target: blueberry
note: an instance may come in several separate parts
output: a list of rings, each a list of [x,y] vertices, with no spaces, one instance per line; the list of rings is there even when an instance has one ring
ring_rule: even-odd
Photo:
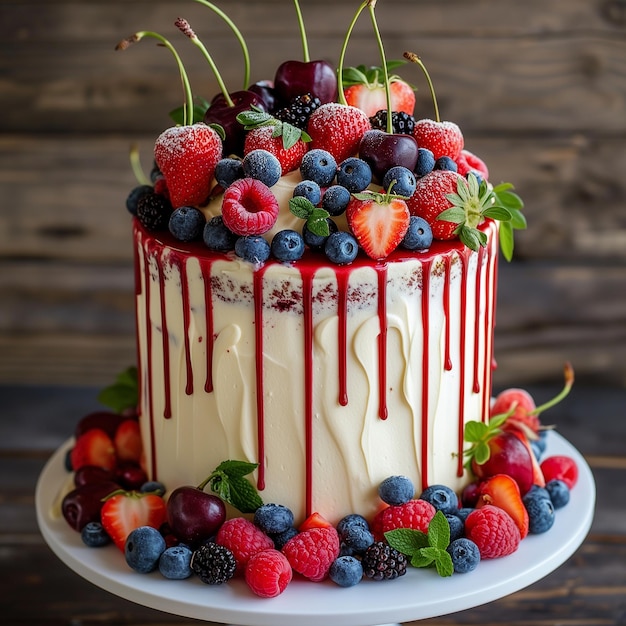
[[[293,197],[303,197],[307,199],[316,207],[321,201],[321,197],[322,197],[320,185],[314,181],[310,180],[303,180],[296,185],[293,192]]]
[[[179,241],[187,242],[197,240],[202,236],[204,227],[206,223],[206,219],[202,211],[194,207],[188,206],[183,206],[174,210],[170,217],[168,226],[171,234]]]
[[[350,192],[344,187],[340,185],[333,185],[328,187],[322,197],[322,207],[332,216],[338,216],[344,213],[350,200]]]
[[[353,554],[362,554],[368,547],[374,543],[374,538],[370,530],[361,527],[356,525],[351,525],[342,535],[343,544],[352,551]]]
[[[263,505],[257,509],[254,515],[254,522],[261,530],[267,534],[279,534],[284,532],[293,527],[294,519],[293,513],[288,507],[278,504],[269,503]]]
[[[466,538],[460,538],[451,542],[447,549],[452,559],[453,566],[455,573],[467,573],[472,571],[476,568],[480,561],[480,553],[476,544],[472,541]]]
[[[345,231],[339,231],[330,235],[325,243],[324,250],[327,257],[330,261],[336,264],[342,265],[351,263],[356,257],[358,253],[358,244],[355,238],[349,233]]]
[[[245,176],[241,160],[233,158],[224,158],[217,162],[214,175],[216,180],[221,187],[225,189],[229,187],[235,181],[244,177]]]
[[[285,229],[276,233],[273,238],[271,244],[271,254],[278,260],[284,262],[291,262],[300,259],[304,253],[305,249],[304,239],[301,234],[296,231],[289,229]]]
[[[156,569],[158,565],[159,558],[166,548],[166,544],[164,539],[158,530],[149,526],[142,526],[130,532],[126,540],[125,547],[125,556],[127,564],[134,570],[141,573],[148,573]]]
[[[366,519],[362,516],[358,514],[349,514],[342,518],[338,523],[336,528],[340,538],[342,541],[347,532],[348,533],[351,528],[355,527],[370,531],[369,530],[369,525]]]
[[[432,485],[425,489],[420,496],[420,498],[429,502],[438,510],[440,510],[444,513],[455,513],[458,509],[458,498],[455,492],[447,486],[441,485]]]
[[[363,568],[361,562],[357,559],[351,556],[339,556],[331,565],[329,571],[329,577],[333,582],[342,587],[350,587],[359,583],[363,576]]]
[[[190,564],[193,552],[188,546],[180,545],[171,547],[166,549],[161,555],[158,562],[158,568],[160,572],[165,578],[179,580],[188,578],[193,573],[191,569]]]
[[[555,519],[555,509],[550,499],[545,497],[541,491],[536,491],[533,493],[529,492],[522,499],[528,513],[529,521],[529,532],[533,534],[539,534],[545,532],[551,528]]]
[[[546,485],[546,489],[549,493],[550,499],[555,509],[561,508],[567,505],[570,499],[570,491],[566,483],[558,479],[552,479]]]
[[[323,249],[328,238],[328,236],[334,232],[338,232],[338,228],[335,222],[331,219],[327,217],[326,221],[329,229],[329,235],[318,235],[312,232],[305,221],[302,231],[302,234],[305,244],[312,249],[317,250]]]
[[[411,216],[408,229],[401,243],[401,246],[409,250],[425,250],[429,248],[432,243],[433,236],[431,227],[427,221],[421,217],[417,216]]]
[[[466,520],[470,513],[472,513],[475,509],[471,507],[463,507],[452,513],[458,517],[465,523]]]
[[[235,243],[235,253],[241,258],[256,265],[264,263],[269,257],[271,252],[270,245],[262,236],[257,236],[251,235],[249,236],[242,236],[237,239]]]
[[[537,497],[539,498],[550,499],[550,495],[545,487],[541,487],[537,485],[533,485],[529,490],[522,498],[533,498]]]
[[[449,171],[456,172],[458,171],[458,167],[455,161],[451,157],[447,156],[440,156],[436,161],[433,169],[438,170],[444,170]]]
[[[245,176],[259,180],[269,187],[271,187],[278,182],[282,174],[282,168],[278,159],[275,155],[264,149],[256,149],[249,152],[242,161],[242,165]]]
[[[233,233],[225,226],[221,215],[211,218],[206,224],[203,231],[203,240],[206,246],[213,251],[228,252],[234,249],[237,236]]]
[[[392,166],[385,174],[383,181],[383,185],[384,189],[389,191],[390,193],[406,197],[411,197],[415,191],[416,185],[416,178],[414,173],[406,167],[400,166]]]
[[[401,505],[407,502],[413,498],[415,491],[412,481],[407,476],[398,475],[396,476],[391,476],[382,481],[378,488],[378,495],[384,502],[390,505]]]
[[[140,493],[154,493],[162,497],[165,493],[166,489],[162,482],[156,481],[146,481],[140,488]]]
[[[296,527],[291,527],[282,532],[270,536],[274,542],[275,549],[281,550],[288,541],[299,533]]]
[[[416,177],[421,178],[433,170],[435,165],[435,161],[434,154],[428,148],[419,148],[418,151],[417,162],[414,170]]]
[[[464,536],[464,522],[459,516],[454,513],[446,513],[445,516],[449,524],[450,528],[450,540],[451,542]]]
[[[545,430],[541,430],[539,433],[539,438],[531,440],[530,444],[537,460],[539,461],[542,457],[545,452],[547,445],[547,435],[549,431]]]
[[[349,157],[339,165],[336,175],[338,184],[344,187],[351,193],[358,193],[366,189],[370,184],[372,180],[372,171],[370,165],[365,161],[356,157]]]
[[[85,525],[81,531],[81,539],[86,546],[93,547],[101,547],[111,543],[111,539],[100,522],[90,522]]]
[[[140,185],[133,188],[127,198],[126,203],[126,207],[129,212],[133,215],[137,215],[137,204],[140,198],[147,194],[153,192],[153,186],[147,185]]]
[[[317,183],[322,187],[326,187],[332,184],[337,171],[337,164],[335,158],[327,151],[320,149],[312,149],[305,154],[301,162],[300,169],[303,180],[312,180]]]

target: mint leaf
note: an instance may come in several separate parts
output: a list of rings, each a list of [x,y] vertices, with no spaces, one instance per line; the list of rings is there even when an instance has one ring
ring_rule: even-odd
[[[297,196],[290,199],[289,202],[289,208],[291,213],[298,218],[306,220],[314,209],[314,205],[306,198],[302,196]]]
[[[439,576],[443,577],[447,577],[451,576],[454,572],[454,568],[451,556],[446,550],[440,550],[438,555],[435,561],[435,565]]]
[[[258,467],[258,463],[252,463],[243,461],[231,460],[221,462],[216,469],[215,472],[222,472],[228,477],[232,478],[239,477],[243,477],[250,474]]]
[[[136,367],[132,366],[117,375],[114,384],[104,388],[99,393],[97,398],[100,403],[110,408],[117,413],[122,413],[125,409],[136,408],[138,403],[138,373]]]
[[[222,462],[198,488],[202,489],[208,484],[213,492],[223,500],[243,513],[252,513],[264,503],[258,493],[256,488],[246,477],[258,467],[256,463],[234,460],[228,460]]]
[[[448,546],[450,542],[450,527],[445,515],[440,511],[438,511],[429,523],[427,537],[429,545],[430,546],[439,550],[445,550]]]
[[[430,566],[434,563],[434,558],[426,552],[424,551],[429,549],[425,548],[419,551],[412,556],[410,562],[413,567],[420,568],[425,568]]]
[[[385,538],[391,547],[410,557],[421,549],[428,546],[428,539],[426,534],[418,530],[405,528],[399,528],[385,533]]]
[[[230,498],[228,502],[243,513],[253,513],[264,504],[256,489],[246,478],[230,478]]]
[[[295,216],[306,221],[307,228],[313,233],[320,236],[328,236],[330,232],[326,219],[331,215],[324,209],[316,207],[306,198],[302,196],[297,196],[289,200],[289,204],[290,212]]]
[[[464,437],[465,441],[473,443],[481,441],[485,435],[488,429],[488,426],[482,422],[474,421],[470,421],[465,424],[464,433]]]

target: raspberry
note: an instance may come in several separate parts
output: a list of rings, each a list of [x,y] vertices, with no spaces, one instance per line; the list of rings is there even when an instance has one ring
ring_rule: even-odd
[[[231,231],[238,235],[260,235],[270,230],[275,224],[278,214],[279,208],[277,199],[267,185],[258,180],[250,178],[243,178],[232,183],[224,193],[222,207],[222,216],[224,225]]]
[[[578,479],[578,469],[574,460],[570,457],[563,455],[556,455],[547,458],[541,463],[540,467],[546,483],[556,479],[564,482],[570,490],[574,487]]]
[[[371,529],[376,541],[384,541],[384,533],[399,528],[408,528],[418,530],[427,533],[429,524],[436,512],[435,507],[427,501],[418,499],[414,499],[404,504],[395,506],[390,506],[380,511],[376,516],[372,522]]]
[[[237,571],[242,572],[250,559],[253,555],[263,550],[274,548],[273,540],[269,537],[250,521],[241,517],[237,517],[226,521],[219,530],[216,537],[216,543],[228,548],[233,554],[237,563]]]
[[[332,563],[340,554],[340,545],[338,533],[334,528],[325,528],[315,527],[300,533],[287,542],[283,548],[283,552],[294,570],[315,582],[325,579]]]
[[[268,549],[254,554],[249,560],[245,570],[245,578],[246,582],[252,591],[257,595],[261,597],[268,598],[274,597],[281,594],[287,586],[291,580],[293,575],[291,566],[286,556],[278,550],[272,549]]]
[[[465,523],[465,529],[466,537],[472,541],[478,546],[481,558],[485,559],[503,557],[516,551],[520,541],[520,532],[514,521],[504,510],[492,505],[487,505],[473,511],[468,517]]]

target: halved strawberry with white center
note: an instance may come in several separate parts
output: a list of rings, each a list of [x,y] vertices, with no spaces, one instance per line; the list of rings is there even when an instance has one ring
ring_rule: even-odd
[[[251,178],[244,178],[235,181],[225,190],[222,203],[222,217],[224,225],[232,232],[238,235],[262,235],[271,229],[276,222],[279,210],[278,202],[272,191],[261,181]]]
[[[120,550],[124,551],[126,539],[133,530],[142,526],[150,526],[159,530],[166,520],[166,504],[162,497],[151,493],[145,494],[138,492],[131,492],[119,491],[110,495],[103,504],[101,511],[101,523],[106,531]]]
[[[170,200],[174,208],[204,204],[208,198],[216,165],[222,156],[222,142],[218,134],[213,128],[201,123],[191,125],[171,127],[163,132],[156,140],[154,154],[156,163],[165,178]]]
[[[110,470],[114,469],[117,463],[117,458],[114,443],[110,436],[102,428],[91,428],[78,437],[70,455],[73,472],[86,465],[95,466]]]
[[[401,198],[388,194],[373,192],[363,192],[353,196],[346,210],[346,217],[350,228],[360,246],[369,257],[374,260],[381,260],[386,258],[400,243],[407,232],[410,220],[410,214],[406,202]]]

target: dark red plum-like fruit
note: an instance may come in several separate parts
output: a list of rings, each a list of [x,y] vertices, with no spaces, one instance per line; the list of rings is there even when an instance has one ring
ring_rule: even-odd
[[[90,522],[100,522],[100,512],[103,505],[103,499],[107,496],[115,491],[120,489],[120,485],[111,481],[86,484],[71,491],[63,498],[61,508],[63,516],[71,528],[80,532],[85,525]]]
[[[305,61],[289,60],[282,63],[275,72],[274,85],[277,97],[281,104],[287,104],[295,97],[309,93],[320,100],[322,104],[335,101],[337,97],[337,78],[335,70],[328,62],[321,60]]]
[[[215,534],[226,519],[226,509],[223,501],[215,495],[205,493],[201,489],[190,486],[183,486],[174,490],[168,498],[167,507],[167,520],[174,535],[181,541],[192,545]]]
[[[248,87],[248,90],[260,97],[264,104],[267,112],[273,113],[276,107],[276,91],[272,81],[266,80],[261,80],[254,83]]]
[[[385,174],[392,166],[403,166],[413,172],[417,163],[418,151],[418,144],[412,136],[400,134],[390,134],[380,130],[371,130],[366,132],[361,140],[359,148],[359,156],[370,165],[374,179],[381,183]]]
[[[115,473],[112,471],[98,466],[90,465],[85,465],[76,470],[74,477],[74,483],[76,487],[81,487],[88,484],[114,482],[115,480]]]
[[[148,477],[144,469],[138,465],[133,463],[125,463],[116,468],[115,474],[115,480],[121,484],[126,490],[138,490],[143,484],[147,482]]]

